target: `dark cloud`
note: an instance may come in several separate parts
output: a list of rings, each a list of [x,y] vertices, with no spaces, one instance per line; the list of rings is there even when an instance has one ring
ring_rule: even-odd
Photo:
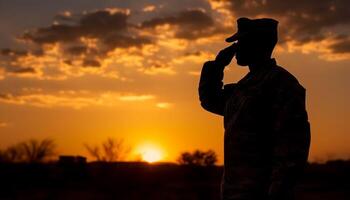
[[[35,73],[36,72],[34,68],[29,67],[26,67],[22,68],[18,68],[12,71],[14,73],[22,74],[29,73]]]
[[[117,34],[115,35],[110,35],[104,38],[103,41],[108,48],[109,49],[114,49],[118,47],[120,48],[124,48],[132,46],[139,47],[145,45],[143,44],[148,44],[152,43],[152,40],[149,38],[138,36],[128,36]]]
[[[28,51],[24,50],[15,50],[7,48],[5,48],[0,50],[0,68],[4,70],[5,72],[17,74],[34,73],[36,72],[34,68],[30,67],[24,67],[16,65],[14,61],[16,61],[16,59],[23,56],[27,56],[29,53]]]
[[[313,41],[320,41],[330,37],[329,33],[331,32],[333,37],[336,33],[331,31],[333,27],[340,26],[346,26],[349,30],[350,20],[350,1],[346,0],[315,0],[301,1],[287,0],[283,1],[275,0],[225,0],[228,4],[228,8],[236,18],[244,16],[249,17],[255,17],[264,16],[276,18],[282,22],[280,25],[280,30],[281,42],[289,41],[293,40],[300,44],[301,44]],[[210,0],[213,1],[225,1],[223,0]]]
[[[132,35],[128,29],[132,27],[127,22],[129,16],[127,12],[122,11],[100,10],[99,11],[91,12],[84,14],[79,18],[76,18],[75,24],[65,24],[64,21],[73,20],[73,18],[66,16],[57,17],[62,20],[61,21],[48,27],[39,28],[25,33],[21,36],[21,39],[39,44],[47,44],[59,42],[66,43],[78,42],[81,37],[95,38],[105,42],[105,44],[110,45],[110,39],[105,39],[113,37],[125,40],[117,42],[114,39],[114,44],[122,44],[122,47],[127,47],[137,45],[142,45],[143,41],[147,43],[149,42],[145,39],[139,40],[136,43],[134,38],[139,36]],[[72,48],[72,53],[80,53],[82,49]]]
[[[224,29],[220,27],[208,13],[203,10],[199,9],[189,10],[180,12],[176,15],[164,17],[156,17],[152,19],[142,22],[141,28],[155,28],[156,26],[163,25],[167,24],[177,26],[176,30],[175,37],[192,40],[213,35],[224,31]]]
[[[40,48],[31,50],[21,50],[17,49],[3,48],[4,49],[0,49],[0,56],[8,57],[12,57],[14,58],[19,57],[26,56],[30,54],[37,56],[41,56],[45,54],[44,53],[43,49]]]
[[[72,13],[67,11],[62,13],[57,14],[54,18],[55,22],[50,26],[33,29],[27,31],[19,37],[19,39],[36,44],[39,55],[30,51],[18,51],[7,49],[1,50],[1,55],[14,57],[14,60],[30,53],[36,56],[41,56],[44,54],[43,47],[46,44],[60,43],[64,54],[71,63],[76,59],[80,59],[83,54],[86,57],[96,57],[100,60],[107,56],[107,53],[117,48],[140,47],[147,44],[151,44],[154,42],[150,36],[142,36],[143,29],[152,29],[159,25],[169,24],[174,26],[175,33],[175,37],[192,40],[213,35],[225,31],[214,20],[211,15],[202,9],[181,11],[171,16],[157,17],[142,22],[138,25],[128,22],[130,16],[129,11],[118,9],[111,9],[99,10],[92,12],[85,12],[82,14]],[[97,41],[94,47],[87,46],[80,38],[91,38]],[[92,66],[100,66],[96,62]],[[91,67],[91,62],[83,62],[84,63],[89,63]]]
[[[194,28],[203,28],[214,25],[214,21],[213,20],[207,13],[202,10],[187,10],[189,11],[184,11],[174,16],[156,18],[150,19],[152,20],[145,21],[142,23],[142,27],[154,27],[158,25],[169,24],[171,24],[183,26],[190,26]]]
[[[60,13],[55,16],[54,19],[55,20],[59,21],[72,22],[74,21],[74,19],[71,15],[70,12],[66,12],[68,13]]]
[[[140,36],[134,25],[128,23],[129,14],[127,11],[116,9],[108,9],[104,10],[99,10],[92,12],[88,12],[81,14],[73,14],[69,12],[60,13],[54,17],[55,23],[47,27],[43,27],[27,31],[23,35],[19,37],[19,39],[36,44],[40,50],[43,45],[48,44],[61,43],[65,54],[72,61],[76,55],[78,60],[80,55],[84,55],[87,57],[98,57],[102,59],[106,56],[108,52],[117,48],[140,47],[146,44],[152,43],[151,39],[144,36]],[[17,51],[8,49],[3,49],[0,53],[4,56],[12,56],[16,58],[27,55],[28,52]],[[96,47],[88,47],[80,41],[82,37],[87,38],[96,39],[97,42]],[[85,66],[100,67],[100,62],[93,60],[88,60],[82,62]],[[33,54],[39,56],[39,54]]]
[[[336,41],[334,44],[330,45],[330,49],[331,49],[333,53],[349,53],[350,51],[350,38],[345,38],[347,39],[341,39]]]
[[[101,65],[99,61],[98,60],[90,59],[85,59],[83,63],[83,66],[88,67],[100,67]]]
[[[79,55],[86,54],[88,50],[88,47],[81,45],[77,46],[72,46],[67,48],[66,50],[69,54],[74,55]]]
[[[0,51],[0,55],[5,56],[23,56],[28,55],[28,51],[22,50],[15,50],[7,48],[2,49]]]
[[[113,11],[103,10],[105,11],[98,11],[84,15],[83,16],[80,20],[79,23],[79,28],[83,34],[84,35],[99,36],[111,33],[124,31],[126,30],[128,25],[127,24],[128,15],[126,12],[116,11],[111,12]]]
[[[40,28],[33,31],[31,31],[24,33],[22,37],[19,38],[24,40],[33,42],[39,44],[43,44],[59,42],[68,42],[76,40],[81,36],[82,36],[77,27],[69,25],[55,24],[48,27]]]
[[[30,67],[23,67],[15,65],[7,65],[3,66],[0,66],[0,68],[4,69],[5,72],[15,74],[35,74],[36,72],[34,68]]]
[[[204,53],[201,51],[194,51],[192,52],[186,52],[185,51],[184,56],[200,56]]]
[[[29,40],[38,43],[70,42],[76,40],[81,37],[99,38],[109,34],[122,33],[127,30],[127,22],[128,14],[122,11],[118,11],[100,10],[101,11],[92,12],[84,14],[78,20],[75,25],[59,24],[54,24],[48,27],[40,28],[33,31],[28,32],[23,35],[23,39]],[[73,18],[66,16],[59,15],[58,19],[62,21],[73,20]]]
[[[11,95],[9,94],[0,93],[0,99],[2,99],[6,100],[11,98]]]

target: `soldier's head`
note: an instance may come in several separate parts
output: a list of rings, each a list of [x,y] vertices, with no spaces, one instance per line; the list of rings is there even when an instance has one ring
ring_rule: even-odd
[[[257,19],[239,18],[237,21],[237,25],[238,29],[237,33],[226,39],[227,42],[233,42],[237,41],[237,47],[236,56],[237,64],[242,66],[246,66],[266,59],[271,58],[272,53],[278,39],[277,29],[278,21],[271,19],[267,18]]]

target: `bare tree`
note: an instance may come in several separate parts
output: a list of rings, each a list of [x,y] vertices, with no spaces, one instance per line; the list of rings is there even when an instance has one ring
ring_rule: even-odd
[[[16,144],[16,145],[11,146],[6,149],[4,153],[7,161],[9,162],[13,162],[22,161],[22,160],[24,156],[24,154],[22,150],[21,149],[20,145]]]
[[[23,156],[25,161],[33,163],[36,162],[41,162],[50,157],[56,154],[55,153],[56,146],[53,140],[50,139],[36,140],[33,139],[26,142],[23,142],[19,144],[19,146],[22,150],[23,152]]]
[[[38,162],[42,162],[44,161],[55,154],[56,145],[55,145],[54,141],[50,139],[36,140],[32,139],[32,140],[21,142],[17,144],[10,146],[6,149],[2,151],[0,151],[0,161],[5,162],[31,162],[29,163]]]
[[[87,150],[90,155],[91,156],[97,161],[103,161],[103,158],[100,156],[102,156],[100,152],[100,148],[97,146],[91,146],[87,144],[84,144],[84,146]]]
[[[119,139],[107,138],[107,140],[103,142],[102,141],[101,147],[97,145],[94,146],[86,144],[84,145],[90,155],[91,156],[97,161],[112,162],[124,160],[131,150],[131,148],[126,146],[123,139]]]

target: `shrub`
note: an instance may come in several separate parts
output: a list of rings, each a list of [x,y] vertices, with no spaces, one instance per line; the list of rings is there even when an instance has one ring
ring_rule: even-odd
[[[205,166],[214,166],[217,161],[217,156],[215,152],[211,150],[205,151],[195,150],[195,151],[191,153],[189,152],[185,152],[181,153],[181,154],[177,160],[180,164],[185,165]]]

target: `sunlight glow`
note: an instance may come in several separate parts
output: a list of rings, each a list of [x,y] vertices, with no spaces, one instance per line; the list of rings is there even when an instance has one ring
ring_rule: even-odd
[[[150,149],[146,151],[142,154],[142,159],[147,162],[151,163],[159,161],[161,159],[161,155],[159,151],[151,149]]]
[[[139,148],[139,152],[141,155],[142,160],[147,162],[149,163],[153,163],[159,161],[163,158],[163,154],[161,150],[158,148],[152,145],[151,145],[147,144],[149,145],[144,145]]]

